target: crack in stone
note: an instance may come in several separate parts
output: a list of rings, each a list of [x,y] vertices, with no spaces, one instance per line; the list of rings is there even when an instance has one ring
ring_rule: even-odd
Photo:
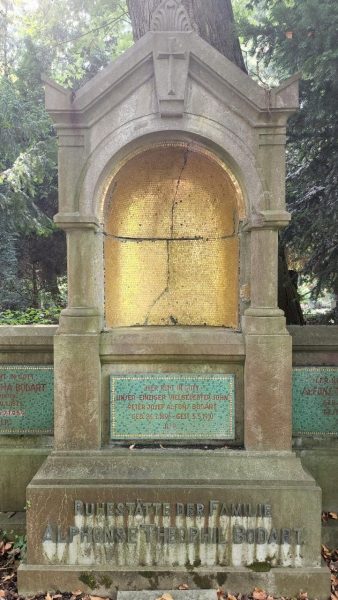
[[[169,289],[170,269],[169,262],[170,252],[169,248],[170,240],[167,240],[167,285],[164,289],[159,295],[153,302],[149,309],[144,322],[144,326],[148,326],[150,316],[152,311],[156,305],[166,293],[169,293]]]
[[[189,144],[184,151],[183,160],[183,164],[178,178],[176,187],[175,192],[172,203],[171,216],[170,238],[165,238],[166,243],[167,257],[167,283],[164,289],[154,301],[151,306],[148,312],[145,320],[144,325],[148,325],[150,316],[152,311],[158,302],[169,292],[170,288],[171,273],[170,262],[170,244],[175,241],[173,237],[174,233],[174,226],[175,208],[179,189],[184,171],[186,167],[188,159],[189,149]],[[178,322],[171,314],[170,318],[173,323],[177,324]],[[152,241],[156,241],[154,237]],[[188,241],[193,241],[189,239]]]
[[[176,242],[193,241],[206,241],[204,242],[212,241],[216,241],[234,238],[236,234],[234,230],[231,234],[222,236],[214,236],[216,237],[209,236],[207,237],[195,235],[197,236],[187,237],[189,236],[179,238],[153,237],[139,237],[117,236],[105,232],[101,232],[105,237],[119,241],[124,242],[133,242],[137,243],[146,242],[169,242],[171,243]]]
[[[175,210],[177,197],[183,174],[186,167],[187,166],[189,150],[189,144],[185,150],[184,149],[183,161],[183,165],[182,167],[178,178],[174,196],[172,204],[171,217],[171,238],[169,239],[173,239],[174,233],[174,224]]]

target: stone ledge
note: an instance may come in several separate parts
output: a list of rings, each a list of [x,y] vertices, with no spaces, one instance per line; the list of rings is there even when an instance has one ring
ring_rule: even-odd
[[[16,326],[0,325],[0,351],[2,352],[7,350],[28,351],[26,350],[46,351],[53,352],[54,335],[56,334],[58,327],[57,325],[14,325]]]
[[[169,590],[175,600],[216,600],[216,589],[220,586],[234,593],[247,593],[257,586],[265,588],[271,595],[296,597],[301,590],[308,591],[309,595],[320,600],[327,600],[330,593],[330,574],[328,568],[277,568],[265,573],[258,573],[246,568],[198,569],[191,571],[177,568],[165,569],[150,567],[135,570],[106,568],[93,566],[94,574],[90,567],[31,565],[21,564],[18,571],[19,594],[26,594],[61,591],[79,589],[91,594],[97,594],[119,600],[139,600],[134,590],[140,590],[140,600],[156,600],[165,589]],[[183,582],[193,589],[181,592],[176,589]],[[87,579],[90,583],[90,587],[83,582]]]
[[[112,483],[120,485],[138,482],[147,485],[169,486],[175,484],[208,486],[215,484],[228,487],[236,484],[243,487],[264,485],[270,488],[277,487],[318,489],[313,478],[303,470],[300,459],[290,452],[273,452],[267,453],[225,449],[205,450],[179,449],[158,449],[130,450],[126,448],[115,448],[102,451],[63,453],[52,453],[33,479],[29,488],[49,486],[57,487],[67,485],[81,484],[81,486],[98,485],[109,487]]]
[[[293,352],[301,350],[309,352],[314,352],[323,350],[323,348],[336,349],[338,350],[338,327],[336,326],[315,325],[297,326],[288,326],[287,328],[293,340]]]
[[[113,330],[106,331],[101,334],[101,346],[100,353],[104,362],[111,357],[119,355],[143,355],[186,355],[190,357],[197,356],[225,356],[229,361],[229,355],[244,361],[245,352],[243,335],[235,331],[217,327],[213,328],[195,327],[132,327],[128,328],[117,328]]]
[[[5,532],[11,540],[15,535],[21,535],[25,534],[26,530],[26,512],[0,512],[0,530]]]

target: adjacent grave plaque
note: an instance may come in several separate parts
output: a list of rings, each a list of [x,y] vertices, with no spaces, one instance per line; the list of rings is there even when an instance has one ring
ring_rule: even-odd
[[[22,365],[1,365],[0,370],[0,434],[53,434],[53,367],[49,366]]]
[[[312,367],[308,368],[295,368],[293,371],[293,431],[294,435],[313,435],[338,436],[338,367]]]
[[[234,384],[234,375],[217,374],[213,375],[159,374],[111,376],[110,381],[111,405],[111,438],[116,439],[175,439],[179,440],[234,439],[234,405],[235,401]]]

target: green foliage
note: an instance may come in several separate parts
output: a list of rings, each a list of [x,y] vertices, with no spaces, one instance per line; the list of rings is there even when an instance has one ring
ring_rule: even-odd
[[[27,540],[26,535],[22,534],[16,534],[12,531],[8,532],[4,530],[0,530],[0,555],[5,556],[7,560],[10,557],[13,561],[18,559],[23,560],[25,559],[27,550]]]
[[[0,325],[20,325],[41,324],[39,325],[48,324],[56,324],[58,323],[61,307],[53,307],[46,309],[37,309],[31,308],[24,311],[6,310],[0,313]]]
[[[53,217],[57,210],[57,143],[52,123],[44,107],[44,91],[41,79],[42,72],[68,87],[77,88],[94,75],[132,42],[125,1],[99,0],[38,0],[36,8],[25,0],[1,0],[0,25],[0,221],[1,246],[0,251],[0,309],[23,309],[29,306],[39,308],[47,293],[51,304],[59,305],[62,301],[59,283],[66,270],[65,236],[54,227]],[[6,315],[10,323],[37,322],[37,314],[28,311],[22,315]],[[41,316],[41,322],[54,322],[54,315]]]
[[[27,550],[27,539],[26,535],[22,534],[21,535],[17,534],[14,536],[13,549],[17,554],[17,558],[21,559],[19,560],[24,560],[26,556]]]
[[[316,281],[313,294],[318,295],[325,287],[338,294],[338,79],[338,51],[337,42],[338,20],[338,3],[334,0],[307,0],[303,2],[295,0],[235,0],[234,4],[238,11],[239,27],[245,45],[258,68],[253,69],[271,84],[271,71],[280,81],[300,70],[301,74],[301,109],[290,121],[288,131],[287,162],[287,204],[294,219],[283,236],[294,262],[302,271]]]
[[[0,295],[3,308],[10,308],[21,304],[17,282],[18,261],[17,258],[17,237],[14,232],[9,231],[7,222],[4,218],[0,220],[0,237],[1,241],[0,248]]]
[[[24,13],[21,34],[27,36],[35,45],[37,52],[43,57],[46,72],[61,84],[67,87],[77,88],[93,76],[132,43],[131,30],[125,0],[58,0],[57,4],[48,0],[39,0],[37,10],[33,11],[29,10]]]

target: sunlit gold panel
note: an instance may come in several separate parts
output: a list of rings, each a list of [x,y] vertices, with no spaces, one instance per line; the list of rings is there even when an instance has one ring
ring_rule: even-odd
[[[185,148],[172,146],[173,147],[158,147],[138,155],[129,161],[120,171],[115,178],[112,197],[107,215],[106,226],[107,232],[116,236],[138,238],[159,238],[195,236],[212,237],[216,236],[233,235],[234,231],[237,211],[235,190],[230,179],[222,168],[208,157]]]
[[[233,275],[237,268],[238,262],[238,240],[234,239],[212,241],[172,242],[169,249],[169,267],[168,280],[169,284],[152,308],[148,317],[148,325],[171,325],[175,324],[186,325],[207,325],[233,327],[237,327],[238,321],[237,311],[238,301],[238,288],[236,279]]]
[[[167,283],[167,242],[145,242],[141,243],[129,242],[121,242],[109,239],[106,243],[105,249],[106,257],[105,267],[106,273],[106,284],[105,288],[106,298],[106,320],[109,325],[115,326],[146,325],[148,315],[152,305],[165,287]]]
[[[168,146],[146,151],[130,160],[118,173],[113,183],[113,189],[106,215],[105,269],[106,322],[108,326],[165,325],[200,325],[238,327],[238,281],[239,247],[237,232],[237,201],[235,188],[227,173],[212,159],[186,147]]]

